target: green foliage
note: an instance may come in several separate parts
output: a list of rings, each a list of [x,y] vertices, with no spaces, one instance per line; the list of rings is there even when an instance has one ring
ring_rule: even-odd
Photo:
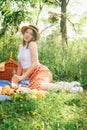
[[[5,129],[10,130],[13,128],[14,130],[18,130],[20,128],[24,129],[23,128],[22,122],[23,122],[28,119],[31,118],[31,120],[33,115],[32,113],[36,110],[37,106],[37,105],[36,101],[32,98],[30,98],[28,99],[26,95],[27,94],[21,94],[15,93],[12,97],[12,99],[8,101],[6,101],[0,102],[0,112],[1,110],[0,117],[0,130],[2,129],[3,130]],[[19,124],[20,123],[22,124]]]
[[[36,3],[37,5],[38,0],[32,0],[34,1],[30,0],[21,0],[23,1],[19,0],[12,0],[18,3],[16,4],[21,3],[23,4],[28,2],[29,4],[30,2],[31,7],[36,7]]]
[[[3,24],[7,25],[5,24],[9,25],[13,23],[13,25],[17,25],[18,24],[22,21],[24,16],[24,12],[20,11],[15,11],[17,12],[14,12],[10,14],[10,13],[7,15],[6,16],[4,19],[4,20]]]
[[[55,0],[42,0],[43,2],[44,3],[50,6],[56,6],[60,5],[60,2]]]
[[[59,38],[61,37],[55,37],[60,34],[57,34],[55,31],[54,34],[49,36],[46,41],[42,41],[42,43],[39,47],[39,58],[41,62],[42,63],[49,67],[53,74],[53,79],[56,81],[62,81],[60,80],[67,81],[71,81],[75,80],[80,82],[84,88],[87,88],[87,58],[86,59],[87,55],[86,50],[87,46],[86,41],[87,43],[87,39],[83,39],[75,40],[71,42],[68,43],[68,48],[67,46],[65,50],[62,50],[61,40],[60,42]]]
[[[76,25],[78,34],[82,34],[84,31],[83,27],[84,28],[85,28],[87,21],[87,16],[85,12],[84,14],[80,19],[78,23]]]
[[[9,60],[11,52],[13,52],[14,56],[14,59],[17,60],[17,56],[19,44],[21,44],[21,39],[20,39],[15,35],[7,35],[9,34],[5,35],[5,36],[1,38],[0,49],[0,62]]]
[[[45,98],[36,99],[29,96],[31,94],[19,94],[15,93],[11,100],[7,101],[1,101],[0,104],[0,130],[23,130],[77,130],[75,129],[84,130],[82,129],[86,130],[87,126],[87,103],[87,99],[86,101],[87,96],[87,92],[81,93],[72,94],[68,93],[58,92],[50,91],[46,94]]]
[[[32,13],[34,15],[35,12],[33,13],[27,9],[34,8],[36,8],[38,1],[36,0],[30,1],[32,0],[21,0],[23,1],[19,0],[11,0],[13,1],[9,0],[1,0],[0,3],[1,20],[1,25],[2,27],[0,31],[0,35],[2,38],[3,34],[4,36],[6,32],[10,32],[12,34],[18,33],[17,32],[19,28],[19,24],[20,25],[22,21],[26,21],[26,20],[31,23],[31,21],[34,21],[31,19],[35,18],[32,16]]]
[[[52,71],[53,77],[53,81],[62,81],[60,80],[67,81],[72,81],[74,80],[79,81],[84,88],[87,88],[87,57],[86,59],[87,55],[86,50],[87,46],[86,41],[87,43],[87,39],[81,39],[70,42],[69,42],[68,46],[65,50],[64,52],[62,49],[62,44],[61,46],[60,36],[56,37],[57,33],[55,31],[53,35],[48,36],[47,40],[41,41],[40,42],[38,45],[39,57],[40,62],[45,65]],[[17,60],[18,48],[20,43],[21,45],[22,41],[22,40],[15,35],[9,35],[9,38],[8,35],[4,35],[6,36],[2,37],[0,45],[0,62],[9,60],[10,54],[13,51],[15,60]]]

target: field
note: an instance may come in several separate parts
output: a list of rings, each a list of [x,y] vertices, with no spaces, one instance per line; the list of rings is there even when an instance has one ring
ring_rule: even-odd
[[[0,102],[0,130],[87,130],[87,92],[85,91],[82,93],[73,93],[57,91],[58,92],[50,91],[44,96],[46,97],[42,97],[36,98],[30,94],[26,95],[27,94],[14,94],[14,95],[11,100],[5,101]]]

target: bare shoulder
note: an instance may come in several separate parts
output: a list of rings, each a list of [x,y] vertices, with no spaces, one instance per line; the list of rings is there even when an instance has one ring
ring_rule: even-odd
[[[36,47],[37,47],[37,43],[35,41],[31,41],[33,42],[30,42],[29,46],[31,47],[29,48]]]
[[[34,45],[33,46],[38,44],[34,41],[31,41],[30,44],[30,46]]]

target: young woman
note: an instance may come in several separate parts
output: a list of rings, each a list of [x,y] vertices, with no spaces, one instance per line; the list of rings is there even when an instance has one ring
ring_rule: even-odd
[[[52,79],[53,80],[51,71],[44,65],[39,62],[38,55],[38,50],[37,43],[36,43],[39,39],[40,38],[39,31],[35,26],[31,25],[27,26],[23,26],[21,29],[21,31],[23,35],[23,43],[19,45],[18,60],[18,67],[16,75],[15,74],[12,78],[13,83],[18,83],[19,85],[26,86],[30,89],[45,90],[53,89],[56,90],[60,89],[64,91],[68,90],[67,89],[71,92],[81,92],[83,91],[82,87],[78,87],[79,84],[75,82],[70,86],[70,84],[68,84],[68,88],[67,86],[67,82],[59,82],[58,84],[56,83],[52,83]],[[11,86],[12,85],[7,83],[9,82],[5,81],[2,81],[1,79],[0,83],[1,87],[5,85],[7,85]],[[0,101],[3,98],[7,99],[9,97],[2,97],[4,96],[0,97]]]
[[[32,25],[28,25],[30,26],[24,26],[21,28],[21,32],[23,35],[23,42],[24,43],[20,44],[19,48],[18,59],[18,64],[17,75],[14,75],[12,79],[12,81],[16,83],[20,83],[22,81],[27,78],[29,79],[29,83],[27,87],[29,87],[31,89],[36,89],[41,90],[39,89],[46,90],[52,88],[53,88],[54,85],[52,85],[52,74],[50,70],[45,65],[41,64],[38,58],[38,50],[37,43],[35,43],[39,40],[40,36],[38,28]]]

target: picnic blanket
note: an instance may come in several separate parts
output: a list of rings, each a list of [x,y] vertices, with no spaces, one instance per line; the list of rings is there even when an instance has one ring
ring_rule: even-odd
[[[27,78],[24,79],[18,83],[18,86],[26,87],[29,83],[29,79]],[[6,80],[0,80],[0,86],[2,86],[2,87],[6,85],[12,86],[12,82],[10,82]]]
[[[12,85],[12,83],[6,80],[0,80],[0,89],[2,89],[2,87],[7,86],[11,87]],[[18,86],[22,87],[26,87],[29,83],[29,82],[28,78],[25,78],[25,79],[21,81],[18,85]],[[0,101],[5,100],[10,100],[11,98],[11,96],[5,95],[0,94]],[[28,92],[27,91],[22,88],[24,91],[24,92]]]
[[[55,82],[54,85],[55,87],[55,85],[59,87],[60,89],[62,87],[69,91],[70,93],[83,92],[83,88],[82,88],[80,83],[76,81],[69,82],[61,81],[59,82]],[[16,92],[21,92],[19,91],[27,93],[31,90],[30,89],[25,87],[29,84],[29,82],[28,78],[26,78],[23,80],[18,84],[20,87]],[[1,88],[5,86],[6,85],[10,86],[11,88],[12,83],[6,80],[0,80],[0,84]],[[9,100],[11,97],[7,95],[1,95],[0,93],[0,101],[8,99],[6,100]]]
[[[0,101],[7,100],[11,100],[11,96],[4,95],[0,95]]]
[[[0,86],[2,87],[6,85],[7,85],[11,86],[11,82],[10,82],[6,80],[0,80]]]

